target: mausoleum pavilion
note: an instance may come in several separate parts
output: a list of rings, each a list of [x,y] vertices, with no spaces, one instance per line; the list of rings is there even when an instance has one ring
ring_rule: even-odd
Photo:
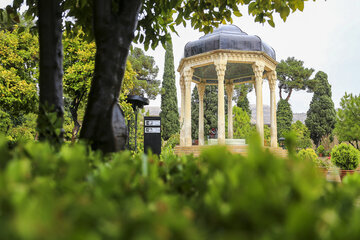
[[[264,79],[268,81],[270,93],[271,129],[271,147],[277,147],[276,98],[275,92],[276,82],[276,67],[277,63],[274,49],[261,40],[258,36],[249,35],[234,25],[225,25],[216,29],[211,33],[203,36],[198,40],[187,43],[184,50],[184,56],[181,60],[178,69],[180,73],[181,101],[181,111],[180,122],[181,126],[180,139],[180,146],[192,146],[191,131],[191,82],[197,84],[199,99],[199,145],[204,145],[204,114],[203,103],[205,88],[206,85],[218,85],[218,144],[225,144],[225,104],[224,91],[226,91],[228,98],[228,115],[232,116],[232,100],[234,85],[239,84],[250,83],[254,84],[256,95],[256,127],[263,141],[264,135],[263,104],[263,96],[262,92]],[[233,139],[233,118],[229,116],[228,121],[228,138]]]

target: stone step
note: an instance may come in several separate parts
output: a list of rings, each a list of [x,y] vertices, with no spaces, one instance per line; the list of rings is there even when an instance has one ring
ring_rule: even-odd
[[[199,156],[203,150],[207,149],[208,148],[212,146],[203,146],[195,145],[193,146],[176,146],[173,152],[177,155],[188,155],[192,154],[195,156]],[[248,145],[242,145],[238,146],[232,145],[228,146],[227,144],[227,148],[230,152],[247,156]],[[286,158],[288,155],[287,151],[281,148],[278,148],[266,147],[267,150],[268,148],[270,152],[280,157]]]

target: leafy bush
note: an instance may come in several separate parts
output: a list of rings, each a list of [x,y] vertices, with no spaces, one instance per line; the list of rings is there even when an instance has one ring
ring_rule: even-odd
[[[300,121],[299,120],[297,121],[291,125],[291,131],[295,132],[296,136],[296,148],[299,149],[303,149],[310,148],[312,147],[312,143],[310,137],[310,132],[306,126]]]
[[[173,148],[177,145],[179,145],[180,141],[180,135],[181,134],[177,133],[170,136],[170,137],[165,143],[163,148]]]
[[[360,211],[355,203],[360,195],[360,176],[349,176],[339,186],[326,183],[312,167],[309,162],[290,158],[285,160],[277,157],[261,147],[258,140],[249,142],[248,157],[229,153],[224,147],[213,147],[202,153],[198,159],[191,156],[178,157],[169,153],[160,160],[155,156],[138,154],[132,157],[129,151],[105,156],[89,150],[86,146],[79,143],[64,145],[56,152],[48,143],[21,142],[10,151],[4,138],[0,138],[0,239],[201,239],[351,239],[359,238]]]
[[[349,145],[345,143],[341,143],[333,148],[331,154],[331,160],[335,165],[341,169],[346,170],[352,170],[357,168],[359,164],[360,156],[360,152],[355,148],[351,145]]]
[[[320,156],[320,154],[324,154],[324,152],[325,150],[323,145],[319,145],[317,149],[317,152]]]
[[[305,149],[303,149],[298,152],[297,156],[302,160],[315,162],[316,159],[318,159],[318,157],[313,149],[309,148]]]
[[[329,167],[328,166],[325,161],[320,160],[315,152],[312,148],[306,148],[308,149],[303,149],[299,151],[297,155],[299,159],[306,161],[310,161],[314,163],[316,167],[325,168]]]

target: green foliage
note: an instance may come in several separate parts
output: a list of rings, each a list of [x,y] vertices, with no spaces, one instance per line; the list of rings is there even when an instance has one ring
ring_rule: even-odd
[[[263,149],[257,141],[250,141],[248,157],[230,154],[222,147],[215,147],[203,152],[198,159],[191,156],[179,158],[167,151],[160,160],[155,156],[136,155],[132,157],[129,152],[117,153],[104,157],[100,153],[89,151],[83,144],[65,145],[57,152],[49,144],[29,142],[19,145],[10,151],[4,139],[0,137],[0,239],[75,239],[79,238],[94,239],[238,239],[245,237],[249,239],[345,239],[359,237],[358,227],[360,212],[356,204],[359,195],[360,177],[355,175],[347,177],[341,185],[334,185],[325,182],[313,168],[309,161],[278,158]]]
[[[276,114],[277,120],[277,134],[278,138],[283,137],[290,131],[293,117],[293,113],[292,112],[290,103],[285,100],[281,99],[280,99],[277,105],[277,110]]]
[[[172,43],[170,40],[166,45],[165,62],[163,79],[162,86],[163,92],[161,95],[161,111],[160,115],[162,122],[161,126],[162,128],[161,132],[163,140],[168,140],[172,135],[178,132],[180,127],[179,118],[175,80],[174,60]]]
[[[144,120],[143,114],[142,112],[138,110],[137,115],[138,113],[137,120],[137,136],[135,133],[135,112],[132,117],[132,118],[129,123],[128,121],[129,127],[129,131],[130,129],[129,136],[129,149],[139,153],[139,152],[143,152],[144,148],[144,123],[143,118]],[[136,139],[136,149],[135,146],[135,137]]]
[[[95,65],[96,46],[94,41],[90,42],[86,41],[86,36],[82,30],[78,30],[76,34],[70,33],[65,34],[63,39],[64,55],[64,69],[63,86],[65,97],[65,108],[68,112],[65,113],[65,123],[64,127],[66,140],[75,140],[79,131],[83,117],[83,113],[89,92]],[[127,119],[132,118],[134,113],[130,104],[126,102],[127,95],[136,87],[135,83],[137,74],[132,67],[130,61],[127,61],[122,90],[120,94],[120,104],[124,112]]]
[[[310,107],[307,113],[307,117],[305,121],[306,126],[310,131],[310,136],[316,146],[318,145],[322,137],[331,134],[335,126],[336,118],[336,113],[334,108],[334,104],[331,98],[331,86],[328,82],[326,73],[319,71],[316,75],[314,81],[318,82],[315,88],[314,87],[314,92]]]
[[[49,143],[58,148],[60,147],[64,140],[63,137],[64,132],[63,128],[63,124],[64,120],[63,116],[59,116],[59,114],[55,111],[53,106],[45,105],[40,105],[40,112],[37,119],[37,130],[38,132],[41,140],[45,139],[49,140]],[[42,139],[41,138],[42,136],[44,138]]]
[[[218,123],[218,117],[217,119],[218,111],[218,101],[217,86],[213,85],[206,85],[205,88],[203,104],[204,106],[204,128],[205,140],[209,133],[212,128],[217,129]],[[199,99],[197,87],[194,87],[192,94],[191,104],[192,124],[191,122],[192,130],[192,139],[198,139],[198,133],[199,129],[198,125],[199,119]],[[225,106],[225,114],[227,114],[227,95],[225,91],[225,100],[224,98]]]
[[[305,90],[307,87],[307,83],[314,70],[310,68],[311,69],[303,67],[304,61],[298,60],[293,57],[288,57],[285,61],[283,60],[278,64],[276,69],[279,83],[280,98],[287,100],[288,102],[293,90]],[[286,98],[282,97],[282,91],[288,94]]]
[[[357,203],[360,195],[360,175],[347,176],[341,185],[328,184],[316,171],[310,161],[301,161],[295,158],[284,159],[276,157],[260,146],[259,140],[250,140],[248,157],[228,153],[224,147],[214,147],[204,151],[198,159],[191,156],[177,157],[169,151],[163,154],[160,160],[155,156],[135,155],[125,152],[104,156],[97,152],[93,152],[81,144],[63,145],[57,152],[49,144],[31,142],[20,144],[10,151],[5,140],[0,136],[0,239],[7,239],[195,239],[295,239],[356,239],[360,237],[358,229],[360,213]]]
[[[197,85],[193,88],[192,92],[191,101],[191,118],[192,120],[191,125],[192,135],[192,139],[198,139],[199,129],[199,96],[198,92]],[[209,126],[205,124],[208,122],[208,118],[207,120],[208,115],[205,114],[205,111],[208,110],[206,106],[205,108],[205,103],[206,93],[204,93],[204,128],[205,140],[210,128],[209,127]],[[217,126],[215,122],[216,120],[217,122],[217,117],[216,119],[213,126]]]
[[[320,160],[315,152],[312,148],[308,148],[306,149],[302,149],[297,153],[298,158],[304,161],[309,161],[315,164],[315,166],[319,167],[323,167],[325,166],[321,160]]]
[[[297,138],[296,143],[297,150],[298,149],[303,149],[312,147],[312,143],[310,137],[310,132],[307,128],[300,120],[297,121],[291,125],[291,131],[295,132]]]
[[[341,141],[346,141],[350,143],[358,149],[360,149],[359,143],[360,139],[360,94],[358,95],[349,94],[345,93],[344,97],[341,100],[340,104],[341,108],[337,112],[337,117],[334,131],[340,142]]]
[[[248,141],[250,136],[255,132],[255,127],[251,125],[250,118],[246,111],[240,108],[241,107],[234,106],[233,109],[233,116],[234,114],[233,122],[233,126],[234,132],[233,134],[234,138],[245,139]]]
[[[65,116],[70,115],[72,123],[65,119],[65,137],[74,141],[80,129],[82,118],[78,117],[79,108],[84,108],[90,90],[91,80],[93,76],[95,61],[95,55],[96,49],[95,42],[87,42],[85,39],[85,33],[80,29],[77,34],[64,34],[63,40],[64,58],[64,63],[63,90],[66,97],[65,102],[65,108],[70,114],[65,113]]]
[[[9,5],[4,9],[0,9],[0,30],[4,30],[10,32],[14,31],[14,30],[22,32],[25,31],[36,32],[36,29],[35,22],[32,16],[26,15],[27,11],[25,11],[22,15],[21,13],[17,12],[16,8]]]
[[[357,168],[359,164],[360,158],[360,151],[355,148],[351,145],[345,144],[346,143],[341,143],[333,148],[331,152],[331,160],[335,165],[341,169],[346,170],[353,170]]]
[[[18,28],[15,28],[12,32],[0,30],[0,108],[4,111],[11,115],[12,119],[17,118],[24,114],[37,111],[38,105],[38,99],[36,85],[36,80],[38,77],[38,64],[39,54],[38,41],[36,36],[34,36],[27,31],[20,32]]]
[[[0,133],[3,134],[7,134],[8,130],[12,127],[13,123],[12,124],[11,116],[7,113],[3,111],[0,108]]]
[[[95,55],[96,49],[95,42],[86,42],[84,38],[84,33],[80,30],[77,35],[73,36],[65,34],[63,38],[64,60],[64,70],[63,85],[64,93],[73,101],[82,103],[83,99],[87,97],[90,87],[90,83],[93,76],[94,67],[95,63]]]
[[[34,140],[36,136],[36,125],[37,115],[34,113],[30,113],[28,114],[23,116],[22,119],[22,123],[9,129],[8,133],[7,134],[9,139],[14,143],[21,141],[25,141]]]
[[[264,145],[266,146],[270,146],[271,142],[271,130],[269,126],[268,125],[264,125]],[[256,130],[254,126],[254,130],[253,135],[255,131]]]
[[[234,89],[234,95],[233,100],[237,101],[236,102],[236,105],[241,108],[248,113],[248,114],[251,118],[251,111],[249,101],[247,97],[247,94],[251,92],[253,88],[253,86],[254,85],[245,83],[245,84],[236,85]]]
[[[139,95],[144,97],[146,93],[147,98],[154,100],[160,92],[160,81],[156,79],[159,70],[155,63],[155,59],[151,56],[147,56],[142,49],[135,47],[131,51],[128,57],[128,61],[130,61],[133,69],[136,73],[136,78],[134,81],[134,88],[130,91],[129,95]]]
[[[166,142],[163,147],[164,149],[169,148],[173,149],[176,145],[179,145],[180,141],[180,134],[178,133],[174,134],[166,141]]]
[[[317,149],[317,153],[320,154],[324,154],[325,150],[324,146],[323,145],[319,145]]]

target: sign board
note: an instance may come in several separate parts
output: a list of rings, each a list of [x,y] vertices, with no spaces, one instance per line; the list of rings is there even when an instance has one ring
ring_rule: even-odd
[[[159,117],[149,117],[145,116],[144,119],[144,153],[148,153],[149,149],[152,153],[156,154],[160,154],[161,152],[161,118]]]
[[[145,126],[160,126],[160,120],[145,120]]]
[[[161,128],[159,127],[145,127],[145,133],[161,133]]]

